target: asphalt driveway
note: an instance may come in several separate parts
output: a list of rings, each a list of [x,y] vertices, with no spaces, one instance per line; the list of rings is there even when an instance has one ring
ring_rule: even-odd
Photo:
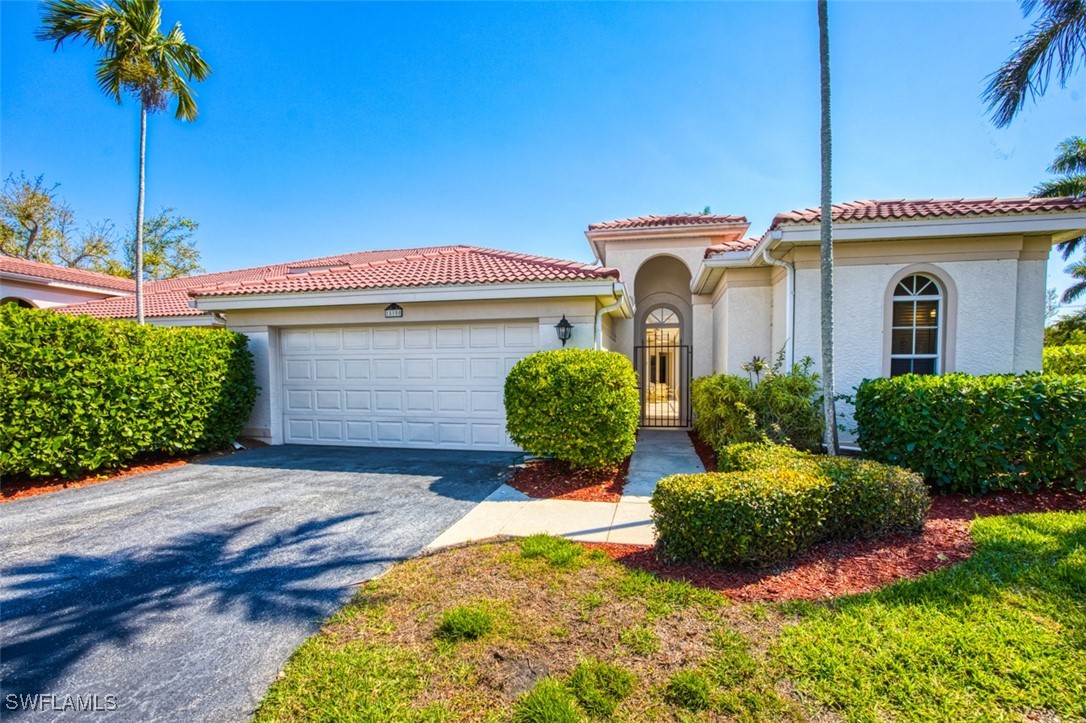
[[[216,460],[0,504],[0,718],[21,720],[238,721],[247,719],[292,651],[365,580],[418,551],[495,489],[512,456],[508,454],[289,446],[250,450]],[[98,711],[57,710],[69,704]]]

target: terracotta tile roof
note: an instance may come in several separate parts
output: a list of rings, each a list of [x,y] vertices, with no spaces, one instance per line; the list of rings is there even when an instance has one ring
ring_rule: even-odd
[[[748,251],[754,248],[758,244],[758,239],[750,238],[723,242],[711,245],[706,250],[704,256],[708,258],[715,255],[728,252],[743,251]]]
[[[366,251],[246,269],[153,282],[145,285],[145,315],[149,317],[196,315],[204,313],[189,306],[192,296],[241,295],[428,286],[577,280],[618,277],[618,270],[593,265],[469,246],[446,246],[401,250]],[[134,298],[126,297],[63,307],[61,312],[113,318],[135,318]]]
[[[947,217],[987,216],[991,215],[1054,212],[1086,209],[1086,198],[1063,197],[1059,198],[1044,198],[1020,197],[1015,198],[943,199],[909,199],[856,201],[832,205],[832,220],[836,222],[921,219]],[[769,226],[771,230],[785,224],[808,224],[820,221],[821,216],[820,209],[815,207],[778,214]]]
[[[132,293],[134,289],[134,281],[132,280],[81,269],[70,268],[18,258],[0,255],[0,272],[4,272],[36,277],[53,281],[112,291]]]
[[[664,216],[648,216],[594,223],[589,225],[589,231],[600,230],[615,230],[661,228],[707,225],[727,223],[732,224],[747,223],[747,218],[743,216],[730,215],[677,214]]]

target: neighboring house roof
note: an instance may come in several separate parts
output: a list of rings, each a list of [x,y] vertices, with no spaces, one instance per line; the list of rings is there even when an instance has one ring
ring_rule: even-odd
[[[585,279],[618,278],[618,270],[593,265],[469,246],[445,246],[425,248],[358,252],[245,269],[152,282],[144,285],[146,317],[200,315],[206,313],[190,306],[191,296],[241,295],[428,286],[580,280]],[[135,318],[135,298],[125,297],[69,306],[59,310],[69,314],[84,314],[104,318]]]
[[[101,290],[133,294],[135,282],[131,279],[127,279],[77,268],[71,268],[14,257],[0,255],[0,274],[30,277],[41,280],[45,283],[59,283]]]
[[[729,252],[744,251],[748,251],[754,248],[758,243],[758,239],[750,238],[731,241],[727,241],[707,246],[704,256],[708,258],[715,255]]]
[[[732,224],[748,223],[746,216],[728,215],[696,214],[676,214],[664,216],[648,216],[608,221],[590,224],[589,231],[659,228],[706,225],[727,223]]]
[[[1072,211],[1086,209],[1086,198],[1065,197],[1055,198],[1020,197],[1016,198],[947,199],[910,199],[856,201],[832,205],[831,219],[836,222],[912,220],[951,217],[988,216],[1004,214],[1015,215],[1042,212]],[[820,208],[807,208],[779,214],[771,222],[770,231],[786,224],[809,224],[819,222],[821,218]]]

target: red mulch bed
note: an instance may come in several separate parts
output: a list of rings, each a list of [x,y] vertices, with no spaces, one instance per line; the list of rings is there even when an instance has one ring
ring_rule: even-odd
[[[618,502],[626,482],[630,461],[628,457],[623,463],[616,467],[597,470],[593,469],[572,470],[567,463],[551,460],[539,460],[530,462],[518,470],[508,485],[534,498],[555,499],[582,501]]]
[[[195,454],[179,457],[163,455],[149,455],[135,462],[130,466],[105,472],[91,473],[78,478],[68,480],[58,479],[17,479],[5,478],[0,486],[0,504],[17,499],[55,492],[65,489],[87,486],[103,482],[118,480],[132,476],[179,466],[233,454],[236,450],[229,449],[216,452]],[[259,441],[251,439],[238,440],[250,449],[267,445]]]
[[[688,581],[692,584],[720,591],[732,599],[743,601],[817,600],[870,591],[899,580],[915,578],[966,559],[973,552],[973,542],[967,530],[974,517],[1060,510],[1086,510],[1086,493],[1050,489],[1036,494],[1004,493],[981,498],[952,495],[934,497],[931,511],[922,534],[915,537],[900,536],[878,540],[827,543],[816,546],[783,566],[771,569],[715,569],[689,564],[669,564],[659,561],[652,547],[603,543],[582,543],[590,548],[603,550],[613,559],[629,567],[645,570],[664,578]]]
[[[706,471],[712,472],[717,470],[716,463],[716,456],[714,451],[707,442],[704,441],[696,432],[691,430],[688,434],[696,452],[702,463]]]

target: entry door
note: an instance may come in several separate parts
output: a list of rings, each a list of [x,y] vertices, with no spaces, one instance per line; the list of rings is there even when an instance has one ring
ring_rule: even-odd
[[[387,326],[283,329],[280,344],[284,439],[288,443],[307,444],[497,450],[517,450],[506,433],[503,397],[504,378],[515,362],[538,349],[538,325],[529,323]]]

